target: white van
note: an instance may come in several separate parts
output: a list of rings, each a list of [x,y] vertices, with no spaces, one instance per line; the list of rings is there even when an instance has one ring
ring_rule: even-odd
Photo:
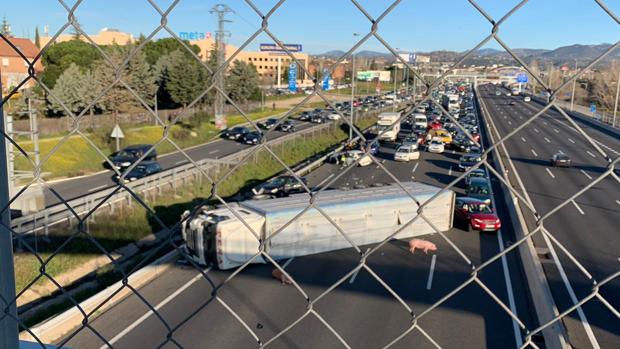
[[[427,127],[428,123],[428,122],[427,118],[425,114],[417,113],[413,115],[414,122],[414,126],[417,125],[424,126],[422,127]]]

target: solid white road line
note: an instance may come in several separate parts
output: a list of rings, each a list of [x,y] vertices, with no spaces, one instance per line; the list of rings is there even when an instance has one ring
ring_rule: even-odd
[[[534,149],[531,149],[532,154],[537,157],[538,157],[538,155],[535,151]]]
[[[586,151],[588,154],[589,155],[594,158],[596,158],[596,155],[590,151]]]
[[[99,190],[104,188],[108,185],[103,185],[99,186],[89,189],[88,192],[91,192]]]
[[[537,133],[539,133],[539,130],[536,128],[534,128],[534,131]]]
[[[320,187],[335,175],[336,174],[332,173],[328,176],[318,184],[317,183],[317,187]]]
[[[219,152],[221,150],[218,149],[208,152],[208,154],[214,154]]]
[[[553,128],[554,132],[559,133],[559,130],[555,128],[554,129]]]
[[[585,215],[584,211],[583,211],[577,203],[573,200],[571,201],[572,203],[579,212],[581,215]]]
[[[181,287],[179,288],[165,299],[154,307],[154,310],[157,311],[167,304],[180,294],[199,280],[202,278],[204,274],[200,273],[194,277]],[[138,326],[144,322],[153,313],[153,309],[151,309],[137,320],[118,334],[115,337],[108,341],[110,345],[114,344],[127,334],[132,331]],[[107,345],[103,345],[98,349],[106,349],[109,347]],[[211,266],[203,272],[207,273],[211,270]]]
[[[435,267],[436,259],[437,255],[435,253],[432,257],[432,259],[430,267],[428,279],[426,287],[427,290],[430,290],[432,286],[433,276]]]
[[[620,204],[620,200],[615,200],[615,201],[619,206]]]
[[[547,143],[551,143],[551,141],[546,137],[544,137],[544,138]]]
[[[592,178],[588,173],[583,170],[580,170],[587,178],[591,180]]]
[[[182,160],[175,162],[175,165],[183,164],[184,163],[189,162],[185,159],[183,160]]]
[[[282,269],[286,269],[289,264],[293,261],[295,257],[293,257],[289,259],[282,265]]]
[[[567,139],[572,143],[575,144],[575,141],[570,138]]]
[[[412,170],[412,174],[415,172],[418,167],[419,163],[415,163],[415,164]]]
[[[549,175],[553,178],[555,178],[554,174],[551,172],[549,168],[545,168]]]
[[[526,143],[526,139],[523,137],[521,137],[521,140],[525,143]]]

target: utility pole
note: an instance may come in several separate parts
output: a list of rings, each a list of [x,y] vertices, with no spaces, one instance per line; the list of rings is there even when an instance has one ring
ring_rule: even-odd
[[[394,66],[395,70],[394,68],[395,75],[394,73],[394,97],[396,100],[397,96],[396,89],[397,83],[396,81],[397,77],[398,67],[395,62]],[[394,100],[393,106],[393,110],[394,112],[396,108],[396,104]]]
[[[218,18],[218,29],[216,33],[217,64],[219,69],[225,61],[225,40],[226,36],[230,36],[230,33],[224,30],[225,23],[232,21],[225,19],[226,14],[234,11],[231,8],[224,4],[216,4],[210,11],[211,14],[217,14]],[[225,69],[222,69],[214,78],[216,88],[216,93],[214,105],[215,122],[216,128],[221,129],[226,128],[226,119],[224,113],[224,97],[220,91],[224,91],[224,83]]]
[[[616,119],[618,104],[618,100],[620,93],[620,71],[619,71],[617,83],[616,95],[615,99],[614,110],[612,125],[614,128],[616,125]]]
[[[352,61],[351,84],[351,110],[350,121],[351,125],[349,128],[349,140],[350,142],[353,138],[353,134],[354,116],[354,111],[355,89],[355,52],[353,52],[352,55]],[[361,35],[358,33],[353,33],[354,38]]]
[[[574,111],[574,99],[576,86],[576,82],[577,78],[576,77],[573,81],[572,91],[571,95],[571,99],[570,110],[573,111]],[[577,59],[575,59],[575,74],[577,71]]]

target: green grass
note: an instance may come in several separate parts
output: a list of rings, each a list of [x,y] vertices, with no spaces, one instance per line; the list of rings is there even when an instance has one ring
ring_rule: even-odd
[[[297,94],[292,94],[273,96],[269,96],[265,97],[265,101],[268,102],[278,101],[291,99],[293,98],[302,97],[306,95],[303,93],[295,93]]]
[[[74,135],[69,137],[54,151],[55,147],[61,143],[62,137],[41,139],[39,143],[40,152],[42,161],[50,156],[42,168],[46,179],[69,177],[92,173],[103,169],[102,165],[105,160],[81,135]],[[172,126],[168,137],[182,148],[205,143],[217,137],[218,131],[206,116],[197,116],[198,121],[193,120]],[[154,144],[163,137],[164,129],[159,126],[147,126],[143,127],[125,130],[125,138],[121,141],[121,146],[133,144]],[[102,128],[85,135],[107,156],[115,150],[115,144],[109,137],[111,130],[106,128]],[[17,170],[32,171],[34,166],[20,153],[16,155],[15,165]],[[250,119],[255,120],[286,112],[285,108],[260,112],[255,112],[247,114]],[[159,155],[175,151],[174,145],[165,140],[156,149]],[[228,116],[228,125],[232,126],[248,121],[241,115],[237,114]],[[33,142],[25,141],[18,144],[27,152],[33,152]]]

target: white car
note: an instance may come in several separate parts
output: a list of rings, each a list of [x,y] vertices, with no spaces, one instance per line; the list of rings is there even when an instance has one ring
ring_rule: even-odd
[[[525,97],[524,98],[524,102],[530,102],[531,101],[531,97],[527,96]]]
[[[397,161],[405,161],[418,160],[420,156],[420,154],[417,150],[417,146],[409,145],[405,146],[400,146],[396,151],[394,155],[394,160]]]
[[[444,144],[440,138],[434,137],[436,138],[432,138],[428,144],[428,151],[432,153],[443,153],[445,149],[445,145]]]
[[[327,119],[332,120],[339,120],[341,118],[339,114],[337,113],[332,113],[327,115]]]

